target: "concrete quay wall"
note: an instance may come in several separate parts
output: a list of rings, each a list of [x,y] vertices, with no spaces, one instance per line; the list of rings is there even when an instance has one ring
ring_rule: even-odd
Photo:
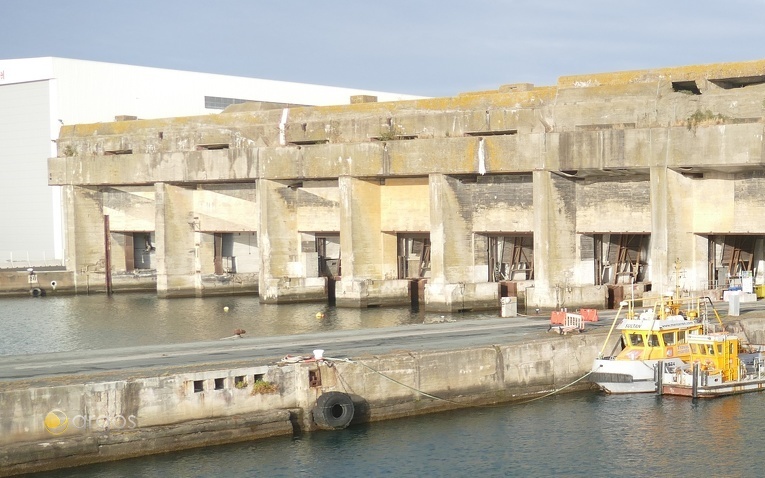
[[[602,333],[565,336],[550,336],[525,344],[483,346],[456,350],[421,352],[404,352],[359,358],[352,361],[333,360],[215,368],[116,380],[80,377],[53,379],[47,384],[0,383],[0,477],[182,449],[269,437],[319,429],[312,414],[318,398],[329,391],[342,391],[354,401],[354,423],[391,419],[462,407],[521,400],[565,387],[588,371],[603,343]],[[589,387],[584,381],[566,391]]]

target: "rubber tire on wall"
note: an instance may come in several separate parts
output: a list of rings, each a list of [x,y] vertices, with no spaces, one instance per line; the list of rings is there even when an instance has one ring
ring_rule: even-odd
[[[342,429],[347,427],[351,422],[354,416],[355,408],[352,400],[350,396],[342,392],[333,391],[322,394],[317,400],[316,406],[313,410],[313,420],[319,428],[326,429]]]

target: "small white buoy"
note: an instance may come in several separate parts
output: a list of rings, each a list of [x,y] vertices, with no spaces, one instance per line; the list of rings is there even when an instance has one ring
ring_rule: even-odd
[[[316,314],[316,318],[318,319],[322,319],[324,317],[324,313],[320,312],[317,312]]]
[[[223,310],[225,311],[223,312],[227,312],[229,311],[229,307],[228,306],[224,306]]]
[[[323,357],[324,350],[322,349],[317,349],[313,351],[314,355],[314,358],[317,360],[321,360]]]

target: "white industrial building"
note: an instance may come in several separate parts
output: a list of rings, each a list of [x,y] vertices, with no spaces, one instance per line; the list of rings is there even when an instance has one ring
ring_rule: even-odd
[[[348,104],[351,96],[365,95],[376,96],[380,102],[419,98],[410,95],[172,70],[51,57],[35,58],[0,60],[0,193],[0,268],[52,265],[62,265],[64,239],[60,188],[48,186],[47,158],[56,156],[56,142],[61,124],[81,124],[113,121],[116,116],[134,116],[143,119],[220,113],[228,105],[249,101],[298,105],[325,105]]]

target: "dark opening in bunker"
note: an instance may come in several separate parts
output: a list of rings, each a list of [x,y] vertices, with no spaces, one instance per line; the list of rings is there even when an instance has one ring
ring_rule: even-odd
[[[534,262],[533,235],[529,233],[517,235],[492,235],[488,237],[489,282],[527,280],[534,280]]]
[[[411,279],[429,277],[430,273],[430,254],[431,250],[430,235],[427,233],[400,233],[398,236],[398,279]]]
[[[690,93],[688,94],[700,95],[701,92],[697,85],[695,81],[692,80],[688,81],[684,81],[672,82],[673,91],[677,92]]]

